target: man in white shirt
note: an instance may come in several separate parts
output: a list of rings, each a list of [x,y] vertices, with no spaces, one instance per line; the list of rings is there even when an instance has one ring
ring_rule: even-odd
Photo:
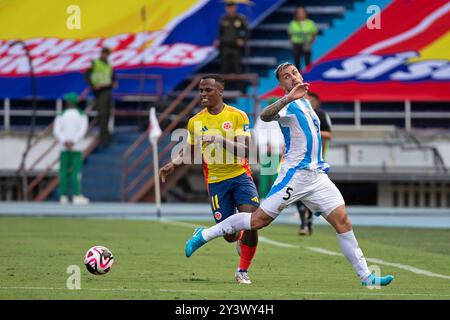
[[[79,144],[87,132],[88,126],[88,118],[86,114],[78,108],[78,95],[72,92],[64,95],[64,100],[66,107],[62,113],[58,114],[54,122],[53,133],[56,138],[59,142],[61,151],[60,154],[59,184],[60,204],[68,204],[68,186],[70,181],[72,188],[74,204],[85,204],[89,203],[89,199],[83,196],[81,190],[81,186],[83,159],[82,151]]]

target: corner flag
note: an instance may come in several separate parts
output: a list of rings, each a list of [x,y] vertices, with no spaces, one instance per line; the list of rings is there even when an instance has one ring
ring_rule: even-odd
[[[161,136],[162,132],[160,127],[159,124],[158,120],[156,116],[155,109],[153,106],[150,110],[149,121],[149,138],[150,142],[157,141],[157,139]]]
[[[149,140],[152,145],[153,153],[154,176],[155,196],[157,215],[159,219],[161,215],[161,197],[160,193],[159,172],[159,168],[158,139],[162,133],[158,120],[156,116],[155,109],[156,108],[152,107],[149,114]]]

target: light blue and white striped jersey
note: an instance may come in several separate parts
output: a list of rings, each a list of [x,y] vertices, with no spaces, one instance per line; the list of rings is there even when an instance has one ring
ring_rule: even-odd
[[[279,113],[280,117],[278,121],[285,140],[285,146],[284,161],[282,166],[285,170],[291,168],[327,172],[330,166],[323,160],[322,149],[322,143],[320,133],[320,121],[314,110],[308,100],[304,99],[298,99],[285,106]]]

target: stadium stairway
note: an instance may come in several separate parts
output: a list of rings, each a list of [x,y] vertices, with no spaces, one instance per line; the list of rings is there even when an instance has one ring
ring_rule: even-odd
[[[93,201],[116,201],[120,200],[120,196],[122,173],[123,168],[122,155],[127,149],[137,138],[140,134],[135,130],[129,132],[125,131],[121,132],[115,132],[113,136],[113,144],[107,148],[96,150],[86,161],[83,172],[83,191],[85,195]]]

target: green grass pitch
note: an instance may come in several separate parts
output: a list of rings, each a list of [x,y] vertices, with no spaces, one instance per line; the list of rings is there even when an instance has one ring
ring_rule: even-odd
[[[296,225],[272,225],[260,231],[261,237],[296,247],[282,247],[266,242],[260,242],[250,273],[253,284],[248,286],[235,284],[234,273],[238,260],[235,245],[227,243],[222,239],[217,239],[201,248],[189,259],[184,256],[184,244],[194,230],[189,226],[201,223],[192,222],[176,224],[153,221],[109,220],[73,218],[39,218],[1,217],[0,225],[0,299],[200,299],[231,299],[235,300],[282,299],[450,299],[450,231],[443,229],[415,229],[354,227],[355,234],[366,257],[380,259],[388,263],[407,265],[436,274],[447,275],[447,279],[414,273],[393,265],[379,265],[383,274],[392,273],[396,278],[390,286],[372,290],[362,287],[351,266],[344,257],[315,252],[308,248],[314,247],[341,253],[334,231],[328,226],[317,226],[312,237],[298,237]],[[88,273],[83,264],[82,259],[87,249],[94,245],[104,245],[112,251],[115,257],[115,263],[110,273],[102,276],[95,276]],[[81,290],[67,290],[66,283],[70,275],[66,271],[71,264],[81,267]],[[211,221],[202,223],[210,226]]]

